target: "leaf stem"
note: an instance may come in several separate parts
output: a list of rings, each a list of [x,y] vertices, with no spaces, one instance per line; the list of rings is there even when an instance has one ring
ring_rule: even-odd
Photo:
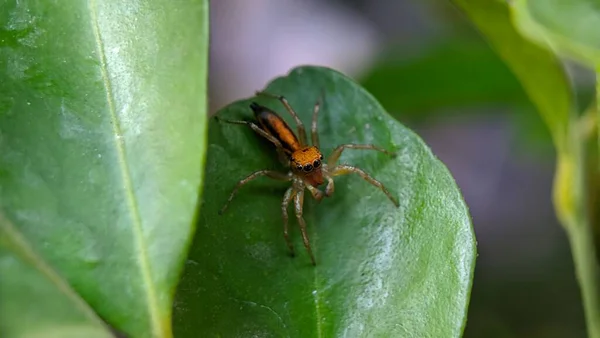
[[[558,216],[566,231],[570,243],[585,314],[588,337],[593,338],[600,338],[600,280],[600,270],[596,248],[596,236],[594,231],[596,190],[595,178],[597,165],[596,156],[592,153],[597,151],[595,135],[596,128],[589,128],[589,123],[597,123],[596,119],[590,119],[591,114],[595,114],[595,107],[587,110],[583,117],[578,119],[577,123],[573,123],[570,134],[570,154],[559,153],[558,168],[555,187],[555,204]]]
[[[600,301],[598,289],[598,285],[600,285],[600,271],[597,263],[593,238],[591,228],[588,222],[581,222],[585,224],[572,224],[566,227],[570,243],[578,281],[580,286],[588,333],[589,338],[600,338]]]

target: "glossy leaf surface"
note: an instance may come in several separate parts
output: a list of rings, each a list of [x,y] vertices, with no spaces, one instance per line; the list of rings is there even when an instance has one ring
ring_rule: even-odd
[[[2,274],[0,281],[0,336],[5,337],[55,337],[74,338],[78,337],[105,338],[112,337],[110,331],[77,294],[23,241],[10,223],[0,213],[0,270]]]
[[[5,1],[0,12],[0,188],[0,207],[25,241],[103,318],[118,329],[136,337],[170,336],[172,298],[192,234],[205,150],[206,76],[208,45],[208,1],[189,1],[174,6],[170,0],[151,0],[142,2],[100,1]]]
[[[217,214],[238,180],[259,169],[283,169],[278,164],[273,147],[245,126],[226,124],[213,118],[210,122],[205,192],[197,232],[175,302],[174,321],[176,336],[196,337],[199,329],[207,336],[238,337],[348,337],[371,336],[407,337],[459,337],[464,326],[475,260],[475,240],[467,208],[449,172],[417,135],[389,116],[374,98],[350,79],[332,70],[316,67],[302,67],[294,70],[287,76],[274,80],[266,89],[272,93],[285,95],[306,125],[310,126],[313,107],[322,90],[324,99],[319,118],[321,147],[326,157],[336,145],[344,143],[372,143],[396,152],[396,159],[368,150],[347,150],[339,161],[361,167],[383,183],[401,202],[397,209],[383,193],[356,176],[337,177],[335,194],[318,204],[307,193],[304,214],[318,266],[313,267],[303,246],[296,220],[290,206],[291,235],[296,249],[296,257],[290,258],[284,239],[281,206],[282,196],[289,184],[261,178],[243,187],[224,215]],[[218,117],[233,119],[251,119],[250,100],[243,100],[230,105],[219,112]],[[292,120],[277,100],[261,98],[256,101],[277,111],[293,126]]]

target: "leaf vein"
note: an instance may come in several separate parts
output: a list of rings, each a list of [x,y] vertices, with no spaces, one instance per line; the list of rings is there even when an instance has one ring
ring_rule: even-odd
[[[133,227],[133,233],[141,275],[146,293],[146,299],[151,320],[152,330],[155,336],[161,336],[169,331],[165,328],[162,328],[162,322],[159,317],[158,303],[155,288],[150,271],[150,264],[143,233],[142,224],[137,201],[134,193],[129,166],[126,157],[126,150],[121,136],[122,134],[120,122],[115,109],[115,102],[112,91],[112,85],[109,77],[107,61],[99,26],[96,0],[88,0],[88,6],[90,13],[93,31],[100,63],[100,68],[113,130],[116,148],[118,156],[118,162],[121,173]]]
[[[8,246],[13,246],[7,248],[13,252],[15,256],[20,258],[24,262],[32,266],[52,283],[64,295],[91,320],[95,323],[106,329],[105,324],[81,297],[78,293],[74,291],[70,284],[64,280],[62,276],[57,273],[30,245],[15,226],[4,215],[0,210],[0,230],[1,238],[7,241]],[[0,245],[3,245],[2,241],[0,241]]]

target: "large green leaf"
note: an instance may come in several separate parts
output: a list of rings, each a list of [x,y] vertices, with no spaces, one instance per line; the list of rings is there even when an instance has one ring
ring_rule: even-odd
[[[293,212],[290,207],[292,237],[298,255],[290,259],[284,239],[281,206],[282,196],[289,184],[262,179],[244,186],[222,217],[218,213],[238,180],[253,171],[266,168],[279,168],[273,148],[245,126],[226,124],[213,118],[209,124],[209,140],[204,199],[196,236],[176,298],[174,314],[175,332],[182,337],[197,337],[198,330],[205,336],[238,337],[328,337],[341,336],[354,337],[375,336],[398,337],[459,337],[464,326],[475,260],[475,240],[467,208],[451,175],[420,138],[388,115],[373,97],[348,78],[332,70],[315,67],[302,67],[294,70],[287,76],[274,80],[266,89],[271,92],[285,95],[308,127],[313,107],[322,90],[325,96],[319,120],[320,139],[325,156],[337,145],[344,143],[372,143],[396,152],[396,158],[364,150],[346,150],[340,162],[359,166],[381,180],[400,201],[400,208],[395,207],[382,192],[357,177],[342,176],[337,179],[335,195],[316,204],[307,193],[304,213],[318,266],[313,267],[304,248]],[[217,114],[222,118],[252,118],[249,99],[230,104]],[[292,120],[276,99],[261,98],[256,100],[278,111],[291,124]]]
[[[173,293],[191,240],[205,152],[206,79],[208,39],[208,10],[206,0],[189,1],[175,5],[168,0],[151,0],[142,2],[102,1],[60,1],[5,1],[0,12],[0,192],[0,207],[27,244],[55,269],[98,314],[112,325],[134,337],[169,336]]]
[[[570,85],[567,79],[561,63],[553,53],[539,46],[522,36],[511,23],[510,13],[507,2],[502,0],[453,0],[468,16],[474,24],[518,78],[529,97],[548,126],[556,146],[559,152],[565,151],[568,142],[567,138],[570,114],[572,107],[572,95]]]
[[[29,247],[18,234],[13,226],[0,213],[0,270],[2,274],[0,281],[0,336],[5,337],[40,337],[48,338],[111,337],[110,332],[96,315],[60,277]]]

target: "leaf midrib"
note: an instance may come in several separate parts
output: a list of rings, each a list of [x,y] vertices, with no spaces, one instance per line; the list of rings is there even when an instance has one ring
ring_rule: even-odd
[[[316,328],[317,337],[322,338],[323,336],[321,321],[320,305],[318,276],[317,272],[318,266],[318,261],[317,266],[313,267],[314,279],[314,290],[317,292],[313,294],[315,308]],[[314,202],[308,213],[312,220],[312,230],[311,241],[313,244],[314,251],[316,256],[318,251],[316,221],[317,220],[315,208],[319,205]],[[387,162],[378,168],[374,168],[369,172],[379,172],[391,165],[395,161],[393,159]],[[397,146],[390,131],[388,135],[388,143]],[[344,163],[341,156],[337,164]],[[385,111],[383,107],[380,104],[378,108],[382,111]],[[349,178],[357,177],[354,175],[348,175]],[[327,122],[331,125],[331,120]],[[330,153],[335,147],[330,149]],[[371,99],[376,102],[374,97]],[[394,117],[387,116],[391,119]]]
[[[322,317],[320,309],[320,299],[319,294],[321,290],[319,289],[318,276],[317,270],[319,265],[317,261],[317,266],[313,267],[314,279],[314,290],[317,291],[313,295],[315,310],[316,324],[316,333],[318,338],[323,338],[323,330],[321,320]],[[315,208],[318,207],[318,203],[313,203],[307,214],[309,214],[313,224],[312,228],[311,241],[315,255],[318,253],[317,237],[316,220],[317,220]],[[379,172],[384,171],[380,168],[384,168],[390,165],[390,163],[386,163],[379,168],[374,168],[373,172]],[[347,178],[355,178],[355,175],[348,175]],[[390,135],[390,143],[393,144],[391,139]],[[341,163],[341,157],[339,162]],[[341,198],[345,198],[342,195]],[[319,257],[317,254],[317,259]]]
[[[318,276],[317,271],[319,264],[317,260],[317,266],[310,266],[313,270],[314,278],[313,280],[315,293],[311,294],[314,301],[316,322],[315,320],[317,338],[323,338],[322,331],[320,308],[319,299],[320,301],[319,295],[320,289],[319,291]],[[309,212],[312,223],[312,232],[311,237],[314,248],[314,253],[317,254],[318,253],[317,238],[316,219],[315,204],[314,202]]]
[[[116,112],[108,68],[99,26],[96,0],[88,0],[88,7],[90,14],[92,27],[100,64],[102,80],[106,94],[107,103],[114,135],[115,145],[118,156],[119,168],[121,172],[129,212],[131,217],[132,223],[135,246],[147,303],[150,316],[153,335],[157,337],[170,337],[170,329],[162,327],[158,307],[158,302],[156,296],[155,286],[150,273],[150,264],[146,248],[138,205],[133,189],[128,162],[127,163],[124,142],[121,137],[122,133],[119,119]]]

